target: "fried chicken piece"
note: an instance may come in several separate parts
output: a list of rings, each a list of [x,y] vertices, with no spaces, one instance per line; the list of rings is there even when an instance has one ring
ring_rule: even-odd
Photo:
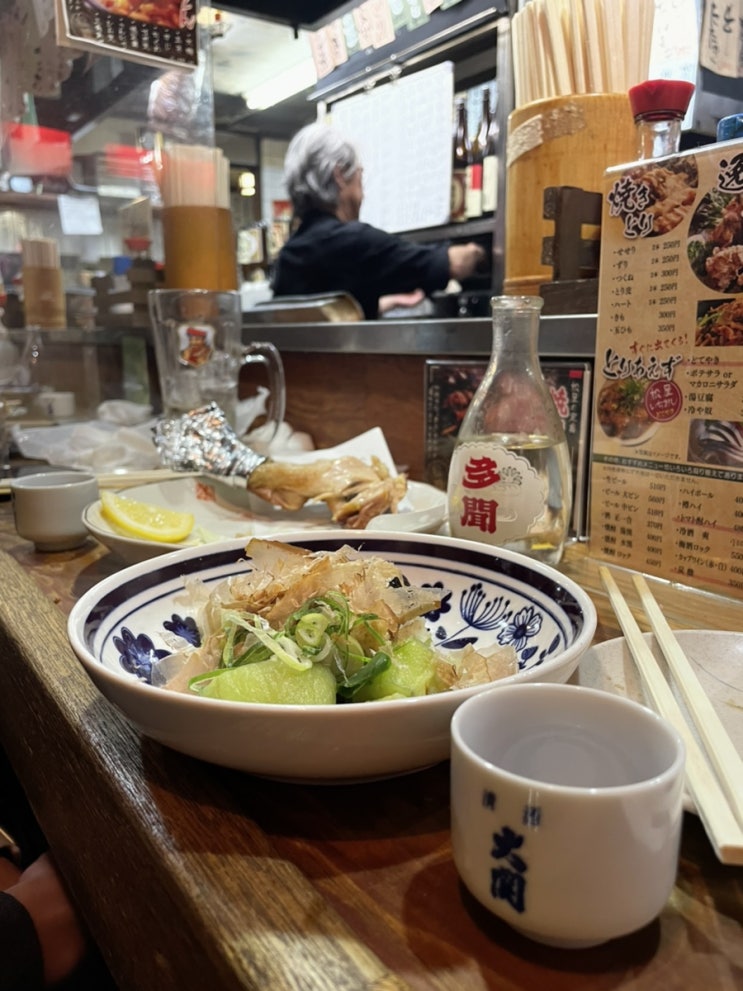
[[[306,464],[283,463],[269,460],[258,466],[249,477],[248,489],[271,504],[290,510],[297,510],[310,500],[327,503],[333,521],[350,528],[363,529],[371,519],[386,512],[396,512],[398,504],[407,491],[407,478],[403,475],[392,477],[384,464],[376,457],[368,464],[355,457],[349,456],[332,460],[328,459]]]

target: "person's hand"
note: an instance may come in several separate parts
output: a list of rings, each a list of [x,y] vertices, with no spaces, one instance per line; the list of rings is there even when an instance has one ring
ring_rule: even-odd
[[[50,986],[72,973],[83,958],[87,947],[87,939],[57,868],[48,854],[43,854],[25,870],[7,892],[23,905],[33,921],[42,949],[45,981]]]
[[[397,307],[404,307],[409,308],[420,304],[425,298],[425,294],[423,290],[419,289],[408,293],[391,294],[380,297],[379,302],[378,311],[380,315],[388,311]]]
[[[17,882],[21,874],[21,869],[5,857],[0,857],[0,891],[5,891]]]
[[[466,244],[450,245],[448,250],[450,277],[459,280],[469,277],[480,267],[484,267],[487,259],[486,251],[479,245],[471,242]]]

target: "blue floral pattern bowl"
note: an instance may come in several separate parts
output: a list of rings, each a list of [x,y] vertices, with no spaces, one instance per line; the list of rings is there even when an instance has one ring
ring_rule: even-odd
[[[363,780],[408,772],[448,759],[450,715],[465,698],[492,685],[477,686],[419,698],[332,706],[285,706],[227,702],[168,691],[150,684],[153,662],[167,654],[176,640],[197,644],[201,635],[184,593],[184,579],[195,577],[209,585],[252,568],[244,553],[244,541],[234,541],[209,548],[194,548],[167,554],[125,569],[86,592],[73,609],[68,628],[71,645],[96,685],[144,734],[180,752],[221,765],[281,779],[324,782]],[[596,610],[587,594],[555,569],[518,554],[485,545],[441,536],[376,532],[352,533],[329,530],[282,535],[282,540],[314,550],[332,550],[346,544],[396,563],[412,584],[434,586],[444,590],[440,607],[425,618],[435,643],[443,650],[509,644],[517,651],[519,671],[496,684],[518,681],[567,681],[591,643],[596,625]]]

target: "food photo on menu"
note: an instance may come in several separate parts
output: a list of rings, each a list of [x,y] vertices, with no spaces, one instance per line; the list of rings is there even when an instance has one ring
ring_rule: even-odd
[[[743,346],[743,299],[738,297],[723,301],[719,299],[699,301],[697,309],[695,345],[699,347]]]
[[[716,187],[704,195],[694,213],[689,229],[688,256],[693,272],[704,285],[713,290],[724,293],[740,293],[743,289],[743,193],[732,193]]]

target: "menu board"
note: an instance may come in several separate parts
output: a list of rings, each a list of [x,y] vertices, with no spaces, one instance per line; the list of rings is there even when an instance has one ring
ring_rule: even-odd
[[[602,230],[591,474],[590,550],[593,555],[656,576],[732,596],[743,597],[743,142],[724,142],[676,156],[622,166],[606,172]]]
[[[156,66],[176,66],[182,69],[190,69],[198,64],[197,0],[55,0],[57,44],[91,51],[104,55],[112,55],[130,61]]]
[[[364,168],[364,198],[360,219],[390,232],[407,231],[448,223],[450,212],[453,85],[453,64],[444,62],[436,66],[382,85],[378,88],[337,102],[332,109],[333,124],[358,148]]]

